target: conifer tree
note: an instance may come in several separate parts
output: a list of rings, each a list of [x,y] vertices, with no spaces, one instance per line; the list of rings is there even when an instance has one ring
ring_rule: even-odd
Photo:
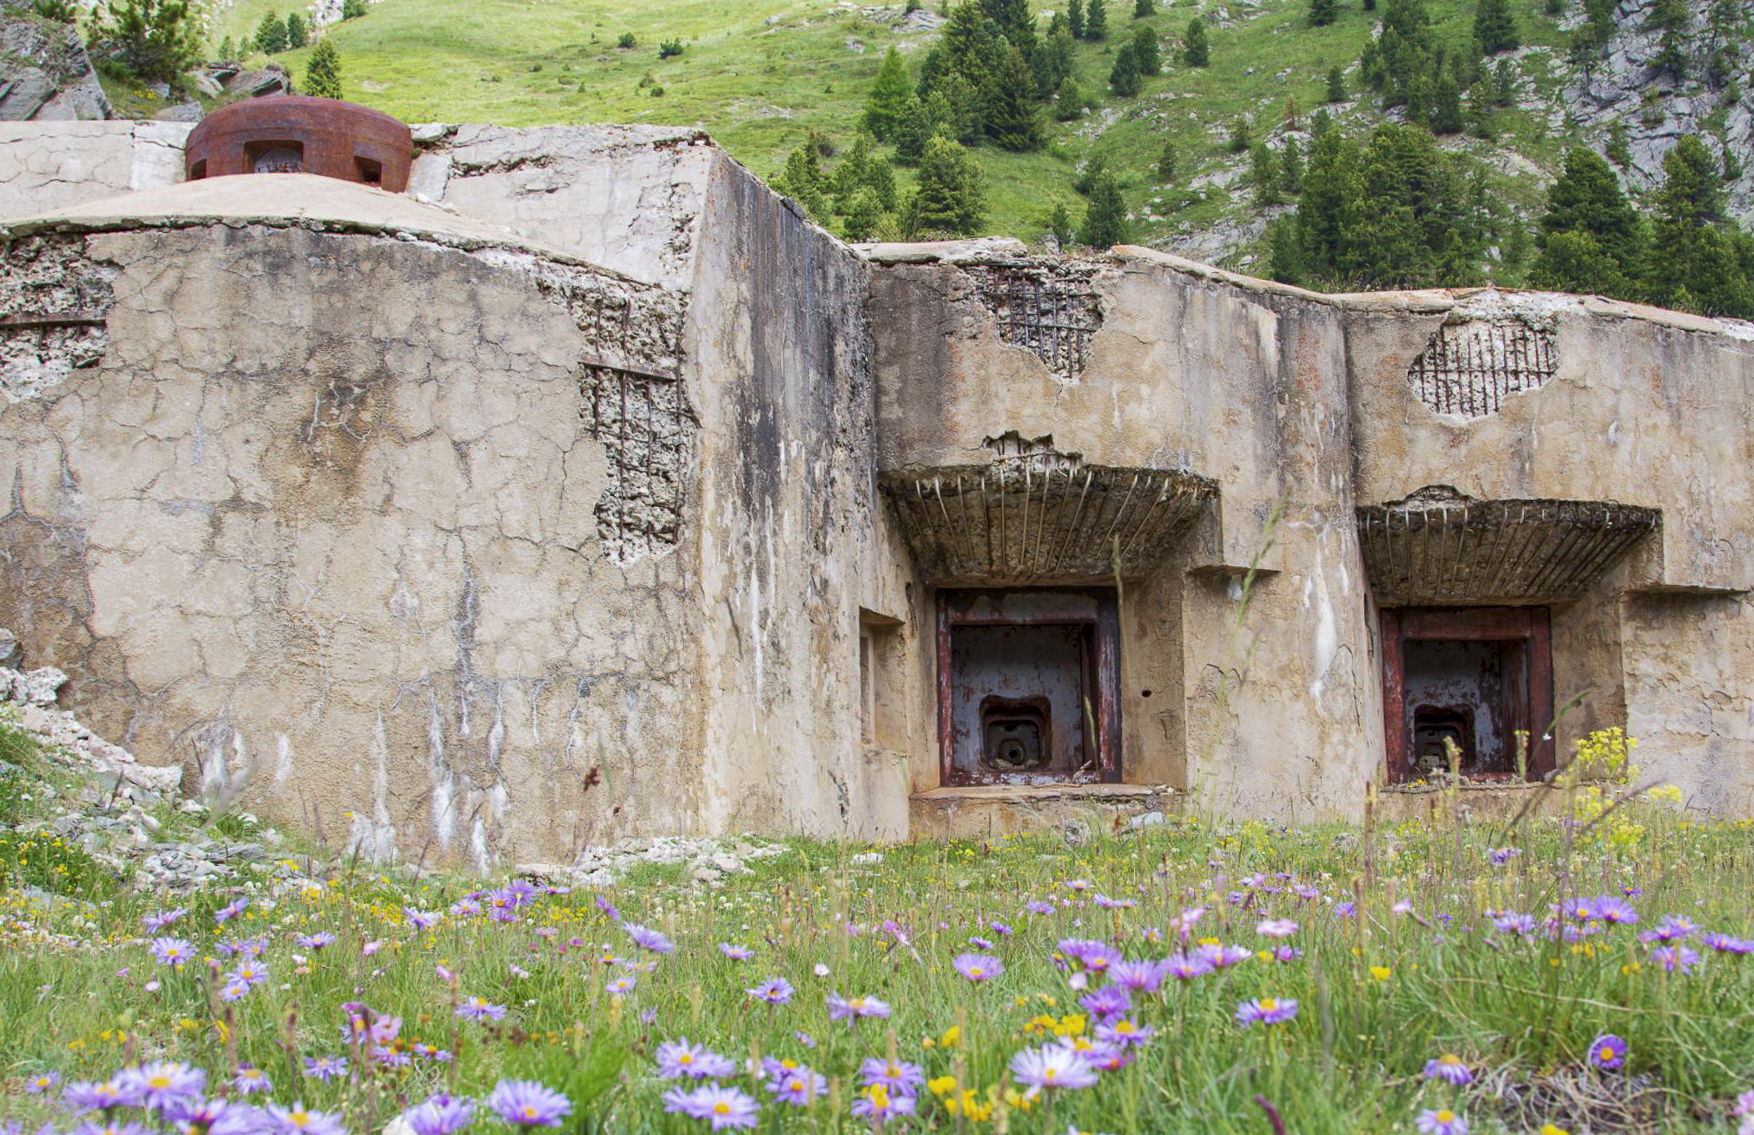
[[[940,233],[954,236],[975,235],[983,225],[985,210],[984,186],[979,172],[961,144],[943,137],[933,137],[927,143],[920,162],[918,184],[912,203],[913,221],[919,232]]]
[[[1028,58],[1037,45],[1034,14],[1028,0],[980,0],[981,11],[995,24],[1000,34]]]
[[[1279,158],[1281,186],[1287,194],[1295,196],[1301,192],[1304,169],[1302,151],[1294,137],[1287,137],[1282,145]]]
[[[1347,97],[1344,75],[1340,66],[1335,66],[1330,69],[1327,77],[1326,100],[1330,103],[1337,103],[1345,101]]]
[[[309,39],[309,30],[304,19],[297,11],[289,13],[285,20],[287,49],[296,50],[307,46]]]
[[[123,64],[135,76],[143,80],[172,82],[201,60],[204,44],[197,15],[186,0],[111,0],[107,6],[93,14],[92,43]],[[46,6],[39,11],[53,14],[53,8]]]
[[[221,61],[236,61],[237,54],[233,38],[228,35],[221,41],[216,58]]]
[[[1249,119],[1244,115],[1233,119],[1228,139],[1228,146],[1231,153],[1238,154],[1249,152],[1252,146],[1252,142]]]
[[[1429,113],[1430,126],[1433,134],[1446,135],[1462,132],[1465,124],[1461,92],[1455,79],[1446,72],[1438,78],[1432,89]]]
[[[1464,114],[1469,132],[1484,140],[1492,140],[1496,135],[1493,119],[1493,102],[1486,83],[1482,81],[1470,87],[1466,97]]]
[[[1541,251],[1530,271],[1530,282],[1540,288],[1630,298],[1634,292],[1632,279],[1640,259],[1641,222],[1606,161],[1588,148],[1576,147],[1568,153],[1562,173],[1549,191],[1547,209],[1538,222],[1537,244]]]
[[[1134,11],[1135,18],[1147,18],[1155,15],[1155,5],[1154,0],[1135,0]]]
[[[1105,250],[1127,240],[1129,227],[1124,199],[1112,174],[1103,171],[1095,180],[1092,186],[1085,218],[1078,231],[1078,239],[1081,244],[1100,250]]]
[[[982,116],[986,134],[1002,148],[1014,151],[1032,151],[1040,148],[1044,140],[1044,130],[1036,95],[1034,75],[1020,50],[1014,45],[1006,45],[1000,63],[987,87]]]
[[[1066,16],[1068,30],[1074,39],[1085,38],[1085,12],[1083,0],[1069,0]]]
[[[1289,216],[1277,219],[1268,227],[1268,269],[1270,278],[1278,282],[1295,285],[1303,284],[1304,270],[1302,251],[1295,219]]]
[[[849,241],[858,242],[870,239],[882,217],[884,211],[875,192],[870,187],[860,187],[842,210],[842,235]]]
[[[1196,15],[1190,23],[1184,42],[1183,61],[1186,65],[1194,67],[1204,67],[1209,65],[1210,57],[1205,21]]]
[[[1656,67],[1666,70],[1677,80],[1685,78],[1687,67],[1686,43],[1688,26],[1690,19],[1686,0],[1656,0],[1646,14],[1645,29],[1659,33],[1659,50],[1653,62]]]
[[[271,10],[263,16],[256,29],[254,40],[257,49],[266,54],[272,55],[286,50],[287,36],[285,22]]]
[[[1064,21],[1060,20],[1050,31],[1032,62],[1036,73],[1037,89],[1043,98],[1051,98],[1066,79],[1072,74],[1074,62],[1074,43]]]
[[[1144,78],[1154,77],[1161,73],[1161,51],[1156,34],[1149,26],[1141,25],[1136,27],[1130,42],[1140,76]]]
[[[1331,25],[1336,21],[1338,14],[1338,5],[1337,0],[1311,0],[1308,17],[1309,26],[1316,27]]]
[[[1279,165],[1273,150],[1266,142],[1261,142],[1253,148],[1251,156],[1251,181],[1254,187],[1256,204],[1264,208],[1280,203],[1280,174]]]
[[[1511,59],[1500,59],[1496,65],[1494,71],[1494,85],[1493,100],[1496,105],[1507,107],[1515,105],[1516,99],[1516,67]]]
[[[1107,38],[1107,25],[1106,0],[1087,0],[1085,20],[1085,39],[1092,41],[1101,41]]]
[[[1361,188],[1358,177],[1359,154],[1355,145],[1343,138],[1340,131],[1326,126],[1315,134],[1296,219],[1302,263],[1310,278],[1330,284],[1339,284],[1346,247],[1346,234],[1352,227],[1361,204]]]
[[[1482,53],[1489,56],[1516,49],[1520,44],[1513,17],[1507,0],[1477,0],[1473,32],[1474,39]]]
[[[305,94],[315,97],[334,99],[342,99],[341,68],[339,55],[330,37],[320,39],[308,60],[303,86]]]
[[[823,220],[829,211],[827,198],[828,182],[820,167],[815,147],[807,143],[797,147],[789,154],[781,174],[772,181],[773,188],[796,201],[805,208],[807,215]]]
[[[906,68],[896,47],[892,45],[887,52],[870,89],[864,107],[864,127],[877,141],[893,141],[913,92]]]
[[[1074,78],[1068,75],[1062,82],[1056,96],[1056,117],[1061,121],[1070,121],[1079,118],[1082,114],[1084,103],[1083,93]]]
[[[1134,44],[1130,40],[1116,55],[1109,77],[1109,82],[1115,94],[1123,98],[1130,98],[1137,95],[1141,87],[1140,71]]]
[[[1166,140],[1157,162],[1157,173],[1159,181],[1166,183],[1173,182],[1176,178],[1178,162],[1178,152],[1174,140]]]
[[[932,135],[932,125],[924,103],[916,96],[910,96],[897,123],[893,138],[896,148],[896,161],[909,165],[917,163],[923,154],[926,143]]]

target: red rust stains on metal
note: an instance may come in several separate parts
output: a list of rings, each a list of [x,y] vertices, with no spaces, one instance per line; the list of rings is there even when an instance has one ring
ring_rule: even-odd
[[[1448,741],[1458,749],[1460,774],[1475,779],[1511,778],[1517,771],[1518,732],[1529,737],[1525,775],[1536,780],[1554,767],[1554,741],[1549,737],[1554,709],[1549,610],[1545,607],[1437,609],[1393,608],[1383,610],[1384,705],[1388,779],[1392,783],[1448,775]]]
[[[290,95],[242,101],[222,108],[200,121],[189,136],[185,150],[185,172],[189,180],[248,173],[305,172],[400,192],[407,188],[414,146],[409,128],[392,116],[356,104],[321,98]]]
[[[1119,780],[1118,617],[1115,592],[1108,589],[1079,590],[941,591],[938,595],[941,774],[944,785],[1113,782]]]

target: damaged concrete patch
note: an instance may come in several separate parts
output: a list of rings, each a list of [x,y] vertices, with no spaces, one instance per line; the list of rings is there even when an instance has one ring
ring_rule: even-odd
[[[1427,406],[1437,413],[1476,417],[1497,413],[1506,395],[1540,388],[1556,374],[1558,358],[1552,328],[1514,317],[1498,319],[1453,319],[1441,325],[1408,369],[1408,382]]]
[[[88,256],[83,238],[72,236],[40,236],[22,239],[7,246],[0,258],[0,392],[10,403],[34,397],[66,380],[73,370],[97,365],[108,348],[107,316],[114,302],[113,283],[118,269]]]
[[[599,535],[608,556],[623,566],[674,548],[680,537],[686,481],[697,423],[676,375],[586,364],[580,373],[581,421],[586,431],[605,446],[608,458],[608,484],[595,509]]]
[[[965,268],[975,279],[981,301],[993,314],[1002,340],[1031,351],[1059,377],[1069,381],[1081,374],[1088,359],[1091,340],[1103,321],[1099,297],[1093,283],[1098,265],[1074,261],[1034,260],[1023,262]]]

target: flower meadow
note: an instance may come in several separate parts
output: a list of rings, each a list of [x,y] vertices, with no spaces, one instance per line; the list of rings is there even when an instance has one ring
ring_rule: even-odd
[[[91,900],[13,885],[0,896],[0,1124],[7,1132],[450,1135],[454,1132],[1381,1132],[1754,1132],[1754,827],[1692,822],[1637,804],[1614,812],[1635,839],[1604,823],[1432,824],[1293,830],[1183,818],[1070,847],[1053,835],[869,849],[803,841],[710,889],[655,866],[604,890],[367,868],[344,859],[287,858],[249,884],[162,901],[122,892]]]

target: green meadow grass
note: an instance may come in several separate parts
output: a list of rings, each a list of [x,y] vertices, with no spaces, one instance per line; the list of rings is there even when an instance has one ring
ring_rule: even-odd
[[[269,1098],[344,1117],[349,1132],[368,1132],[438,1090],[481,1098],[502,1078],[535,1078],[578,1094],[573,1131],[677,1133],[706,1130],[708,1124],[665,1112],[658,1046],[685,1037],[735,1061],[800,1060],[829,1079],[825,1096],[800,1109],[773,1102],[758,1076],[736,1071],[723,1080],[761,1100],[758,1131],[1121,1132],[1250,1133],[1270,1130],[1259,1096],[1298,1134],[1412,1131],[1419,1112],[1449,1108],[1476,1132],[1598,1131],[1731,1132],[1733,1098],[1754,1086],[1754,958],[1711,949],[1703,932],[1754,933],[1754,826],[1682,822],[1660,805],[1637,803],[1585,825],[1322,827],[1296,831],[1185,819],[1071,848],[1055,835],[866,848],[799,840],[714,890],[650,869],[610,889],[536,896],[509,921],[447,910],[484,883],[446,874],[421,878],[303,851],[286,857],[244,891],[252,905],[222,927],[213,918],[230,892],[164,900],[75,886],[51,900],[0,866],[0,1116],[70,1125],[50,1094],[26,1094],[31,1078],[96,1079],[139,1060],[184,1060],[207,1070],[215,1088],[249,1064],[275,1082]],[[1068,939],[1104,940],[1130,960],[1160,959],[1210,943],[1244,947],[1239,964],[1137,997],[1125,1019],[1156,1034],[1092,1087],[1027,1099],[1008,1068],[1019,1051],[1092,1039],[1098,1021],[1076,984]],[[921,1065],[916,1114],[881,1127],[851,1116],[861,1062],[872,1057]],[[1544,923],[1554,903],[1631,893],[1636,924],[1564,919],[1580,936],[1496,931],[1487,912],[1521,911]],[[189,912],[161,933],[187,938],[198,956],[179,971],[155,961],[141,918],[180,905]],[[234,960],[219,945],[260,937],[267,978],[235,1002],[219,995]],[[349,1005],[367,1021],[401,1018],[392,1048],[408,1067],[380,1067],[347,1032]],[[1679,943],[1702,955],[1691,973],[1666,970],[1648,933],[1676,914],[1700,927]],[[829,1019],[828,994],[881,998],[892,1015],[849,1023]],[[1295,999],[1297,1014],[1284,1024],[1240,1026],[1241,1002]],[[1475,1083],[1457,1087],[1422,1075],[1427,1062],[1448,1052],[1462,1058]],[[1592,1069],[1586,1054],[1604,1033],[1626,1040],[1624,1069]],[[975,983],[952,964],[965,951],[1000,958],[1003,974]],[[673,953],[642,949],[604,906],[674,942]],[[305,1058],[348,1056],[350,1074],[326,1083],[302,1074]],[[746,991],[775,976],[796,986],[790,1004],[767,1006]],[[498,1023],[461,1019],[454,1007],[476,996],[506,1011]],[[1267,918],[1296,923],[1288,938],[1261,933]],[[325,949],[300,946],[297,934],[335,933]],[[410,909],[443,915],[430,929],[413,925]],[[747,961],[725,957],[720,942],[748,947]],[[632,976],[632,991],[611,996],[608,982]],[[415,1045],[432,1045],[455,1059],[427,1059]],[[1492,847],[1521,853],[1494,866]],[[974,1110],[947,1107],[966,1090]],[[507,1130],[485,1116],[471,1130]],[[1203,907],[1183,937],[1184,912]]]
[[[903,35],[860,14],[859,6],[780,0],[669,0],[651,4],[574,0],[381,0],[366,16],[331,29],[341,55],[345,96],[411,121],[484,122],[515,126],[561,123],[636,122],[700,127],[764,179],[773,176],[813,128],[847,144],[854,136],[867,89],[888,46],[896,43],[915,64],[936,33]],[[1099,154],[1121,178],[1141,243],[1161,243],[1224,219],[1248,219],[1258,211],[1248,190],[1191,187],[1196,178],[1242,164],[1225,147],[1231,122],[1250,115],[1257,139],[1282,122],[1289,99],[1306,115],[1323,103],[1328,69],[1353,67],[1376,19],[1349,0],[1333,26],[1308,28],[1306,0],[1263,0],[1257,5],[1162,1],[1148,22],[1165,42],[1165,75],[1147,81],[1138,99],[1114,100],[1106,84],[1114,52],[1136,25],[1129,3],[1110,2],[1110,40],[1076,47],[1077,78],[1094,105],[1083,121],[1051,123],[1045,151],[1018,155],[983,146],[975,151],[988,183],[990,231],[1038,242],[1056,203],[1081,217],[1084,202],[1069,187],[1079,164]],[[1575,139],[1569,129],[1551,130],[1544,114],[1501,109],[1499,143],[1454,138],[1445,145],[1481,154],[1511,150],[1527,159],[1495,175],[1494,198],[1526,212],[1539,207],[1547,175]],[[1568,36],[1535,0],[1512,0],[1524,44],[1553,50],[1527,56],[1521,73],[1546,93],[1559,81]],[[1470,36],[1473,0],[1429,0],[1436,36],[1458,45]],[[1211,67],[1190,69],[1179,62],[1179,38],[1194,13],[1211,17]],[[272,2],[238,0],[219,15],[214,37],[247,35]],[[1348,128],[1366,129],[1382,120],[1372,101],[1356,99],[1335,109]],[[1159,185],[1154,166],[1166,140],[1175,140],[1182,158],[1175,184]],[[670,38],[685,44],[683,56],[659,61],[658,44]],[[277,56],[301,77],[309,49]],[[639,46],[625,51],[615,46],[622,32],[634,32]]]

